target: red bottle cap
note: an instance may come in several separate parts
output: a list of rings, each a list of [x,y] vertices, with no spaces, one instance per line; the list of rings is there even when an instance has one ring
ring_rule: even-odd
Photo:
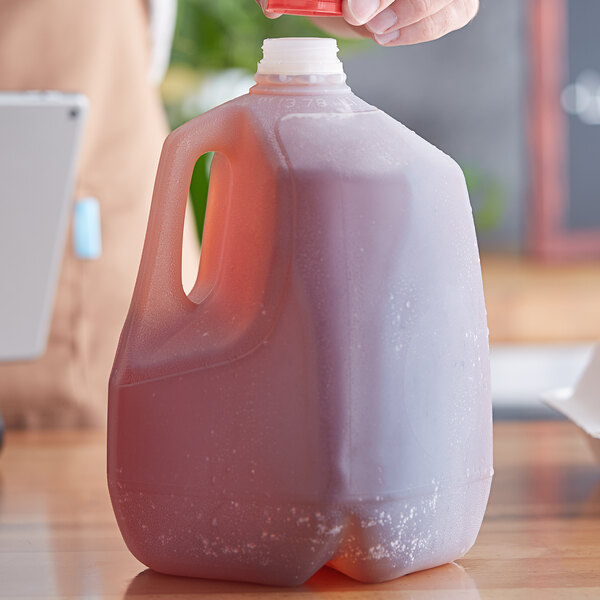
[[[266,9],[274,12],[288,14],[314,16],[342,16],[342,0],[267,0],[266,5]]]

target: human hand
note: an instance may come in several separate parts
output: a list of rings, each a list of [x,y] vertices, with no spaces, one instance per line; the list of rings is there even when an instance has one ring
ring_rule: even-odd
[[[344,0],[343,7],[344,18],[348,24],[366,28],[366,34],[379,44],[385,46],[392,46],[412,44],[434,40],[464,26],[476,15],[479,5],[479,0]]]
[[[393,46],[406,45],[435,40],[467,24],[477,13],[479,6],[479,0],[343,0],[343,18],[313,18],[314,22],[325,30],[335,35],[344,35],[369,37],[382,46]],[[266,15],[271,18],[278,16],[275,12],[265,11]],[[256,0],[263,9],[267,0]]]

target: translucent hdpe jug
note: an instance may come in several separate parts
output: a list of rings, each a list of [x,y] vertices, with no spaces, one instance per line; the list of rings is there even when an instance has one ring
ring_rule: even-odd
[[[168,136],[161,158],[138,280],[109,383],[108,480],[116,517],[128,547],[141,562],[163,573],[284,585],[299,585],[325,564],[361,581],[378,582],[461,558],[473,544],[481,524],[491,482],[491,414],[487,329],[476,238],[464,178],[454,161],[396,121],[353,95],[346,84],[334,39],[268,39],[252,91],[191,121]],[[181,285],[181,254],[184,213],[192,170],[199,155],[214,150],[205,233],[197,283],[187,296]]]

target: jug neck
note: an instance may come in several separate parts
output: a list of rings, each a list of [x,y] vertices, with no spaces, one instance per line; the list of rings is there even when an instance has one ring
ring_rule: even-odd
[[[259,62],[255,80],[257,84],[250,91],[254,94],[289,94],[293,95],[318,94],[337,94],[350,93],[341,61],[337,57],[338,49],[336,40],[329,38],[280,38],[278,39],[266,39],[263,44],[263,59]]]

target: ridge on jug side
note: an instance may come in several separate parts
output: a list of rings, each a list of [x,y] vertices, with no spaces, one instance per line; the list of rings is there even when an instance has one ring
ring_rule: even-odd
[[[108,481],[115,514],[128,548],[144,564],[163,573],[298,586],[325,564],[361,581],[378,582],[461,558],[475,541],[487,502],[492,475],[491,414],[487,328],[480,267],[472,215],[463,175],[454,161],[390,117],[356,97],[347,86],[334,39],[267,39],[253,89],[247,94],[190,121],[168,136],[160,160],[144,249],[131,307],[122,333],[109,387]],[[214,151],[202,254],[196,284],[187,296],[181,284],[182,229],[189,184],[196,159],[207,151]]]

